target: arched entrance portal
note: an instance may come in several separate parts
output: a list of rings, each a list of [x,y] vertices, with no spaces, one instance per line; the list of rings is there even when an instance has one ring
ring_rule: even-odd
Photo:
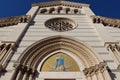
[[[83,43],[79,41],[67,37],[61,36],[53,36],[39,41],[33,44],[26,49],[19,58],[17,62],[15,64],[16,70],[15,70],[11,80],[25,80],[48,79],[69,79],[93,80],[111,80],[111,79],[106,68],[106,65],[94,51]],[[66,69],[68,68],[67,63],[64,62],[68,62],[68,65],[71,66],[70,63],[71,61],[76,67],[75,71],[72,66],[70,69]],[[53,59],[53,63],[51,63],[50,59]],[[54,64],[52,67],[51,64]],[[70,62],[67,61],[71,60],[70,61]],[[70,60],[67,60],[68,59]]]

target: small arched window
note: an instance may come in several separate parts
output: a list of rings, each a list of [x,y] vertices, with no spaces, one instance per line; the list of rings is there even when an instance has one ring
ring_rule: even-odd
[[[70,10],[70,8],[66,8],[66,14],[68,14]]]
[[[60,13],[63,8],[62,7],[58,7],[58,13]]]
[[[50,8],[49,11],[49,13],[53,13],[54,10],[55,12],[55,8]]]
[[[74,14],[77,14],[78,13],[78,9],[74,9]]]
[[[43,9],[39,12],[42,13],[46,13],[47,11],[47,9]]]

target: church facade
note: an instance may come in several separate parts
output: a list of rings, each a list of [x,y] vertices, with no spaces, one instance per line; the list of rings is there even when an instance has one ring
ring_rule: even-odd
[[[0,19],[0,80],[120,80],[120,24],[120,20],[101,16],[96,16],[92,10],[90,9],[90,5],[88,4],[79,3],[67,1],[59,0],[54,1],[37,3],[32,4],[31,8],[26,15],[3,18]]]

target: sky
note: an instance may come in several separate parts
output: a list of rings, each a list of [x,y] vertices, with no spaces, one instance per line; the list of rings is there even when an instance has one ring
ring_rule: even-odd
[[[116,18],[120,19],[120,0],[69,0],[67,1],[77,2],[86,3],[91,5],[91,8],[95,14],[99,16],[103,16],[112,18]],[[31,7],[31,4],[37,2],[54,1],[52,0],[0,0],[0,18],[14,16],[24,15],[28,12]]]

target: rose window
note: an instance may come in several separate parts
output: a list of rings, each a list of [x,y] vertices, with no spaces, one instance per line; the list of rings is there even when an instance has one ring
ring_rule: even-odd
[[[66,18],[52,18],[54,19],[50,19],[45,22],[45,26],[50,29],[55,31],[62,32],[72,30],[76,28],[76,26],[74,22],[74,21],[71,20]]]

